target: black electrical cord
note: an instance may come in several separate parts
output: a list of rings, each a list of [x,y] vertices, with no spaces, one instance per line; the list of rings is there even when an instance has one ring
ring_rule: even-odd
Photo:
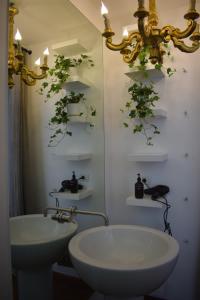
[[[49,192],[49,196],[53,198],[57,199],[56,200],[56,207],[60,208],[59,207],[60,205],[59,204],[59,199],[57,197],[55,198],[54,195],[55,192]]]
[[[166,232],[171,236],[172,236],[172,232],[170,223],[168,221],[168,216],[169,210],[171,207],[172,206],[168,203],[168,199],[164,196],[160,196],[166,201],[164,202],[160,200],[158,200],[156,199],[151,201],[156,201],[165,205],[166,207],[163,214],[164,226],[164,232]],[[146,178],[143,178],[142,181],[147,188],[150,188],[148,184],[147,185],[147,181]]]

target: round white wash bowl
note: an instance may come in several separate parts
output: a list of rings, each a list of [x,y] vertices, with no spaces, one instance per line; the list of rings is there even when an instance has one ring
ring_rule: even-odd
[[[95,290],[105,295],[109,295],[119,297],[139,296],[147,294],[160,287],[172,272],[178,258],[179,248],[177,241],[173,238],[158,230],[140,226],[128,225],[113,225],[105,227],[105,226],[89,229],[82,232],[73,237],[69,244],[69,251],[71,256],[72,262],[82,278],[90,286]]]

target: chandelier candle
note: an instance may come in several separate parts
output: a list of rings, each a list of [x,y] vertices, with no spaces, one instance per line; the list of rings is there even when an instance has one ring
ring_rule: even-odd
[[[101,13],[104,18],[104,22],[106,31],[110,31],[111,29],[110,22],[107,16],[108,14],[108,10],[104,4],[105,3],[101,2]]]
[[[17,43],[17,50],[20,54],[21,50],[21,47],[20,42],[22,39],[22,37],[19,31],[19,29],[17,29],[17,31],[15,35],[15,40]]]
[[[44,55],[44,65],[46,66],[47,65],[47,61],[49,53],[49,52],[48,48],[46,48],[43,53]]]

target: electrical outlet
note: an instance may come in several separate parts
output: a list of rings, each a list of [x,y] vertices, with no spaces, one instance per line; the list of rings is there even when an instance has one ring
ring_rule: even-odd
[[[89,180],[89,174],[83,174],[85,175],[82,174],[80,175],[79,175],[78,179],[79,177],[79,181],[84,182],[90,181]]]

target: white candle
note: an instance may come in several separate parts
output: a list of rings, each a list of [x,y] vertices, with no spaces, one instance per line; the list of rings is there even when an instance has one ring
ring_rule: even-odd
[[[48,48],[46,48],[43,53],[44,55],[44,64],[47,65],[47,60],[49,53],[49,52]]]
[[[17,41],[21,41],[22,39],[22,37],[18,28],[17,31],[15,35],[15,40]]]
[[[124,28],[123,33],[123,37],[127,38],[129,34],[127,28]]]
[[[36,67],[37,66],[40,66],[41,64],[40,56],[35,62]]]
[[[105,6],[103,2],[101,2],[101,14],[104,16],[108,14],[108,10],[106,6]]]
[[[17,31],[15,35],[15,39],[17,43],[17,48],[18,52],[21,52],[21,47],[20,42],[22,39],[22,37],[18,28]]]

